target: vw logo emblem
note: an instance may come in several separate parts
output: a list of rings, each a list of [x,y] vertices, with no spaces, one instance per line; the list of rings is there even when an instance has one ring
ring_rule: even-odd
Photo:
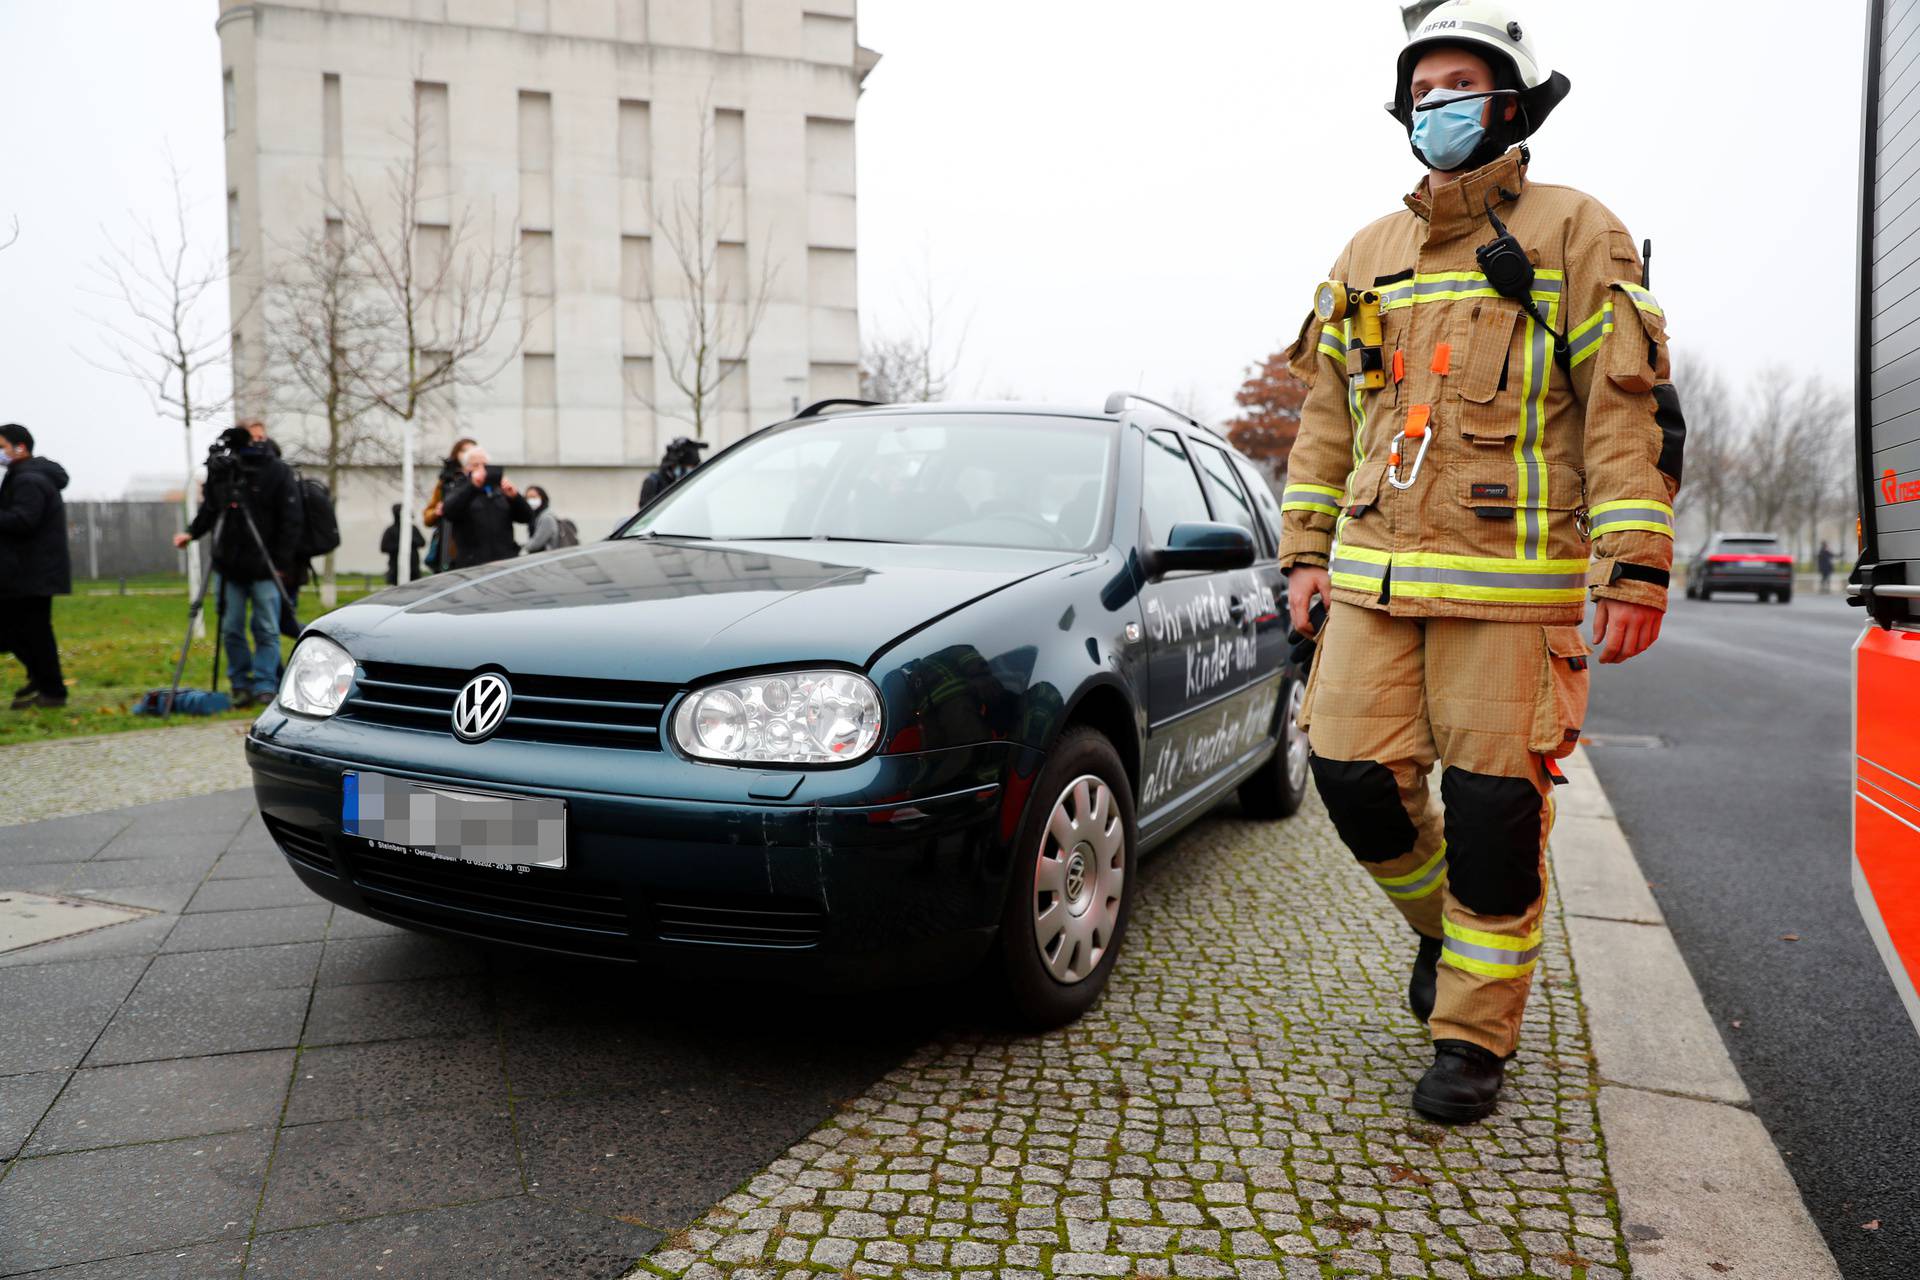
[[[480,742],[496,732],[504,719],[511,700],[511,688],[504,677],[493,673],[485,673],[473,678],[462,687],[455,699],[452,711],[452,724],[456,737],[467,742]]]

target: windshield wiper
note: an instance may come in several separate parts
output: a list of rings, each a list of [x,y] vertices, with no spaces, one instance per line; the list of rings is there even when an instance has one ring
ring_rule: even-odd
[[[735,541],[812,542],[828,542],[832,541],[902,545],[909,545],[903,540],[823,534],[811,534],[809,535],[771,535],[761,536],[739,535],[730,535],[724,540]]]
[[[691,533],[678,533],[649,530],[629,535],[630,538],[637,540],[650,540],[658,538],[697,541],[709,541],[713,540],[711,536]]]

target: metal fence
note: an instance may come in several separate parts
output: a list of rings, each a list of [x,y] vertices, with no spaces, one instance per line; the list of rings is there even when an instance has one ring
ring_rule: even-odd
[[[182,528],[182,512],[179,503],[160,501],[68,501],[65,505],[73,577],[83,579],[109,579],[157,574],[186,573],[185,553],[172,548],[171,537]]]

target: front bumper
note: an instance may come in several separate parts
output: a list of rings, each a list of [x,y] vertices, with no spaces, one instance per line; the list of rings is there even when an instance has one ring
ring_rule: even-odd
[[[364,914],[413,928],[577,956],[628,962],[657,958],[842,983],[931,979],[956,975],[977,962],[990,943],[1004,898],[1011,846],[1039,754],[1005,742],[914,755],[878,756],[846,769],[774,773],[693,764],[666,753],[519,743],[458,744],[448,735],[298,719],[272,709],[258,720],[245,745],[262,819],[303,882],[324,898]],[[389,852],[341,831],[342,772],[365,769],[420,782],[566,800],[569,854],[565,871],[505,870]]]

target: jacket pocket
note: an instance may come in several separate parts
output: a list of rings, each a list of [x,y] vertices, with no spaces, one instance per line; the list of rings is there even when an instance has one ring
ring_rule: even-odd
[[[1576,626],[1542,626],[1544,661],[1537,692],[1529,751],[1555,760],[1569,755],[1578,743],[1588,699],[1590,649]]]
[[[1544,478],[1544,492],[1520,493],[1520,469],[1510,456],[1498,461],[1475,461],[1449,465],[1446,477],[1460,504],[1482,519],[1511,519],[1517,508],[1572,512],[1584,506],[1584,487],[1580,472],[1568,463],[1546,462],[1543,469],[1534,473]]]
[[[1466,318],[1454,327],[1454,344],[1448,381],[1457,398],[1455,414],[1461,435],[1475,444],[1497,445],[1513,440],[1520,427],[1520,404],[1517,396],[1501,397],[1502,388],[1517,388],[1518,371],[1513,365],[1518,312],[1503,301],[1481,300],[1462,305]]]

